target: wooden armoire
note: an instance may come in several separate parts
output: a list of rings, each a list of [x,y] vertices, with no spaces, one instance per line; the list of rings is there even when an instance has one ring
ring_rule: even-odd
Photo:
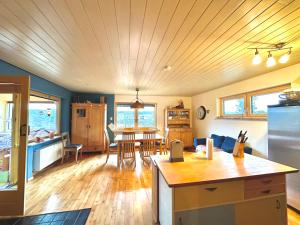
[[[104,130],[106,127],[106,104],[82,103],[72,103],[72,125],[71,142],[74,144],[83,144],[83,152],[97,152],[105,150],[105,143]]]

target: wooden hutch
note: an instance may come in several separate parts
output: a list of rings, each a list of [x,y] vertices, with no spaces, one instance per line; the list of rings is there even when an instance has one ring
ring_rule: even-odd
[[[105,145],[104,130],[106,126],[106,104],[84,103],[72,103],[72,132],[71,139],[72,143],[77,144],[83,144],[83,152],[96,152],[105,150]]]
[[[193,138],[191,124],[191,113],[190,109],[181,109],[173,108],[169,109],[169,108],[165,110],[165,127],[170,129],[169,130],[169,141],[176,139],[183,141],[184,145],[184,147],[189,147],[193,146]]]

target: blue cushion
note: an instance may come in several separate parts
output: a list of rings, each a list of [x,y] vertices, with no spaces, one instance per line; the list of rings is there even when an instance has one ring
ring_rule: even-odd
[[[225,139],[225,136],[221,136],[214,134],[212,134],[211,137],[212,140],[213,138],[214,147],[218,148],[222,148],[221,147]]]
[[[109,148],[117,148],[117,143],[111,143],[109,146]]]
[[[206,145],[206,138],[202,138],[194,137],[193,141],[195,149],[198,145]]]
[[[68,144],[64,147],[67,148],[77,148],[82,147],[82,144]]]
[[[160,143],[160,141],[156,141],[155,144],[160,146],[161,141]],[[166,144],[165,140],[162,140],[162,145],[165,145]]]
[[[226,136],[222,145],[221,144],[221,149],[223,149],[223,151],[230,153],[234,152],[233,151],[234,146],[236,141],[236,139]]]
[[[244,152],[248,154],[252,154],[252,148],[247,146],[244,148]]]

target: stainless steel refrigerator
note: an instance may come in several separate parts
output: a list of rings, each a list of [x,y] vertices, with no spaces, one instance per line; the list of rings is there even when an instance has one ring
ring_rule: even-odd
[[[280,163],[299,169],[300,167],[300,103],[290,105],[284,105],[268,106],[268,158],[273,161]],[[292,174],[287,174],[287,196],[288,204],[294,208],[300,211],[300,173],[296,173]]]

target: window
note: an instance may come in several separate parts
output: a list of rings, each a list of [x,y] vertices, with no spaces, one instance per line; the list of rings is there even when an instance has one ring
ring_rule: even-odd
[[[50,96],[35,92],[30,95],[30,100],[28,109],[29,119],[29,123],[30,131],[28,137],[29,142],[36,137],[48,137],[51,132],[58,134],[60,130],[60,99],[56,98],[57,97]],[[5,104],[7,104],[6,111],[7,115],[6,116],[8,119],[6,125],[6,130],[11,130],[12,126],[12,120],[13,104],[10,100]]]
[[[135,110],[130,108],[130,105],[128,104],[118,104],[117,107],[117,127],[120,128],[133,128],[135,125]]]
[[[117,128],[156,128],[156,105],[154,104],[145,104],[144,108],[142,109],[133,109],[130,107],[130,103],[117,103],[116,106],[116,120]]]
[[[257,95],[251,96],[251,114],[258,115],[268,114],[267,113],[267,109],[268,105],[274,105],[279,104],[279,100],[280,100],[279,96],[281,93],[282,92],[276,92],[276,93]]]
[[[255,118],[262,118],[262,119],[266,118],[268,105],[273,105],[278,104],[280,99],[279,96],[283,90],[290,88],[290,85],[283,85],[281,86],[275,87],[246,93],[238,95],[228,97],[224,97],[220,99],[220,116],[226,118],[244,118],[248,119]]]
[[[245,104],[245,100],[242,96],[241,98],[238,98],[224,99],[223,104],[223,113],[226,115],[242,115],[244,112]]]
[[[138,112],[138,127],[156,127],[156,118],[155,113],[156,115],[156,109],[155,105],[145,105],[143,109],[139,109]]]
[[[28,138],[30,141],[36,137],[48,137],[51,132],[57,135],[60,131],[60,99],[52,96],[48,96],[37,92],[33,92],[30,96],[30,101],[28,110],[29,114],[29,120],[30,132]]]

